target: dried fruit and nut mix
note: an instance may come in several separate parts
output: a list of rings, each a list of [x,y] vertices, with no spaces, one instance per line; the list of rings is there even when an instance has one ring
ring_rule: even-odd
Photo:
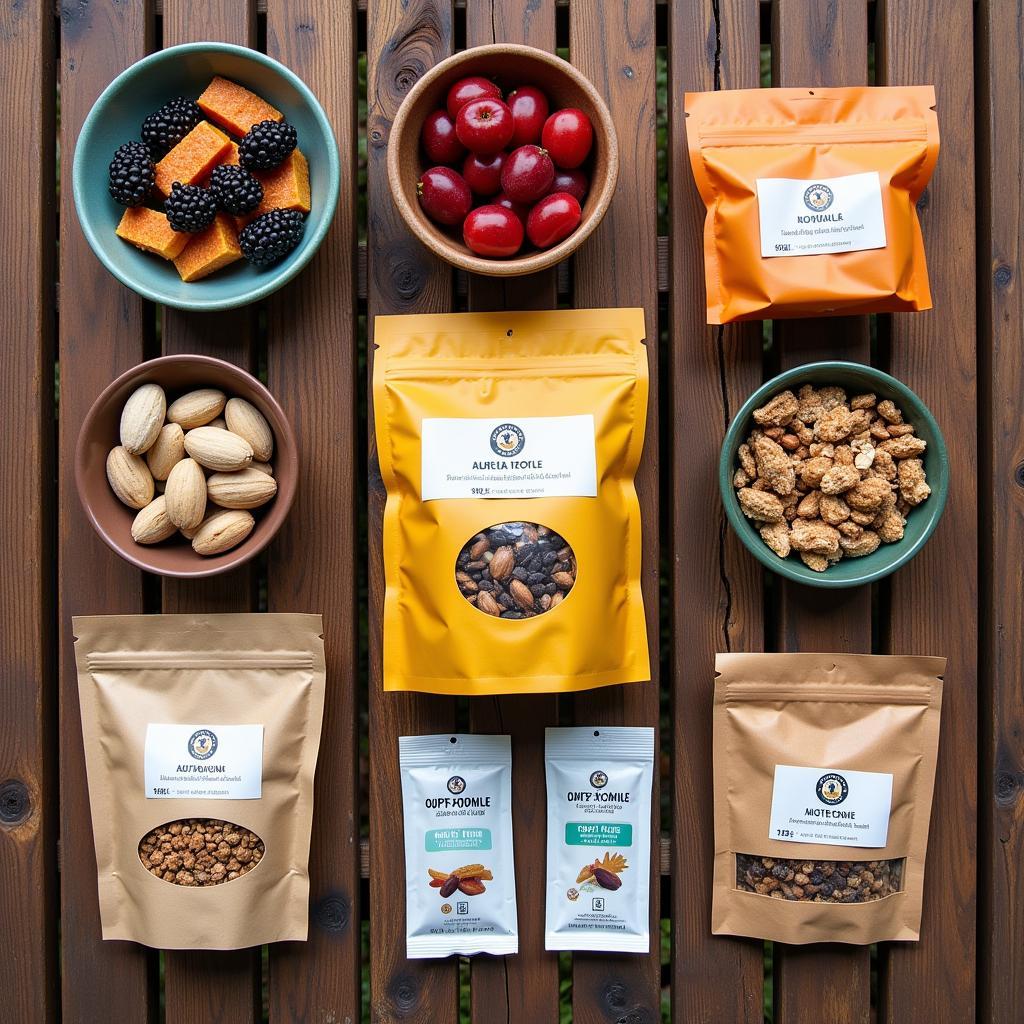
[[[827,941],[863,944],[886,940],[917,940],[920,929],[924,868],[934,778],[945,658],[827,654],[718,654],[714,704],[715,868],[712,915],[712,932],[796,943]]]
[[[869,393],[850,395],[841,387],[805,384],[795,393],[785,389],[753,413],[754,428],[739,449],[733,480],[742,513],[756,524],[763,542],[781,559],[796,554],[812,571],[823,572],[844,557],[854,558],[872,554],[881,544],[902,541],[908,515],[930,496],[923,459],[927,445],[894,402]]]
[[[407,955],[410,959],[431,958],[480,953],[505,954],[518,952],[518,931],[512,833],[511,778],[511,748],[509,736],[444,735],[400,737],[399,748],[405,832]]]
[[[642,309],[377,317],[375,322],[374,409],[377,449],[387,498],[382,529],[385,580],[383,672],[385,689],[476,694],[567,691],[650,679],[650,670],[640,577],[641,527],[634,478],[643,445],[649,389]]]
[[[83,731],[97,865],[103,938],[135,941],[158,948],[236,948],[307,937],[309,883],[308,864],[314,777],[322,719],[325,676],[321,616],[296,614],[90,616],[73,618]]]
[[[599,728],[547,728],[545,749],[548,808],[547,847],[546,941],[547,950],[582,950],[647,953],[649,949],[649,904],[652,778],[654,755],[654,733],[652,728],[611,727]]]
[[[706,208],[704,247],[708,322],[931,309],[924,247],[916,207],[934,168],[940,146],[933,87],[901,87],[732,90],[685,94],[687,137],[692,172]]]

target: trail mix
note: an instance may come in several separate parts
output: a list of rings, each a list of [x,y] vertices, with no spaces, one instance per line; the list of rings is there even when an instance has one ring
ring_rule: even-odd
[[[842,861],[817,861],[760,857],[747,854],[736,854],[736,880],[738,889],[787,900],[823,902],[859,903],[877,900],[901,890],[903,859],[858,862]]]
[[[493,881],[493,873],[482,864],[476,863],[458,868],[451,872],[444,872],[428,867],[429,886],[439,890],[441,898],[448,898],[457,891],[467,896],[482,895],[486,890],[483,881]]]
[[[902,411],[890,400],[879,400],[875,394],[858,394],[849,399],[845,390],[836,386],[815,387],[807,383],[796,394],[786,389],[752,414],[756,425],[740,448],[733,483],[743,513],[757,524],[762,541],[781,559],[795,552],[810,569],[820,573],[846,556],[854,558],[872,554],[881,544],[901,541],[910,511],[930,496],[923,460],[927,442],[915,435],[915,426],[904,421]]]
[[[217,885],[237,879],[257,866],[265,853],[264,841],[256,834],[240,826],[217,819],[184,819],[162,825],[145,836],[139,844],[139,857],[144,867],[153,875],[173,884],[192,887]]]

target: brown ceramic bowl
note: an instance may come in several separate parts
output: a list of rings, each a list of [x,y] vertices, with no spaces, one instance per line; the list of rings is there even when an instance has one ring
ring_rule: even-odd
[[[198,355],[174,355],[154,359],[135,366],[114,380],[93,403],[80,430],[75,459],[75,479],[80,501],[92,525],[107,544],[123,558],[142,569],[164,576],[183,578],[209,577],[228,571],[250,560],[267,545],[287,516],[295,495],[298,478],[298,454],[294,432],[285,414],[270,392],[248,372],[220,359]],[[131,537],[131,525],[137,513],[117,500],[107,480],[105,465],[108,452],[119,443],[120,414],[130,394],[143,383],[159,383],[167,393],[169,402],[184,392],[200,387],[216,387],[229,396],[247,399],[266,417],[274,435],[273,469],[279,487],[276,495],[267,505],[252,511],[257,524],[242,545],[213,557],[199,556],[180,534],[156,545],[139,545]]]
[[[393,123],[388,143],[387,166],[393,198],[409,228],[423,244],[446,261],[466,271],[492,276],[518,276],[546,269],[565,259],[589,237],[603,218],[614,194],[618,171],[617,140],[610,113],[596,89],[571,64],[544,51],[522,45],[496,44],[473,48],[451,56],[427,71],[404,98]],[[548,95],[552,112],[567,107],[582,109],[594,126],[594,148],[584,167],[590,175],[590,187],[583,205],[581,223],[571,235],[550,249],[530,249],[508,260],[476,256],[463,242],[460,227],[448,231],[433,223],[421,209],[416,193],[417,180],[427,167],[419,142],[422,124],[431,111],[444,107],[447,91],[455,81],[470,74],[497,78],[504,90],[524,83],[539,87]]]

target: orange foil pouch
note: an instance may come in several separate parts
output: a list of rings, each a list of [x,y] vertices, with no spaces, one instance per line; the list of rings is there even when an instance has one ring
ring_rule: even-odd
[[[933,172],[940,145],[933,87],[887,87],[735,90],[685,94],[687,137],[692,170],[706,209],[704,244],[708,324],[722,324],[741,320],[924,310],[931,308],[925,254],[916,205]]]

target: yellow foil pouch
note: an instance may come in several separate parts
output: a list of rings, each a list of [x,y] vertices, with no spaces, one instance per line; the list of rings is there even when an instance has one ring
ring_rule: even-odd
[[[377,450],[387,497],[383,526],[384,579],[383,670],[385,689],[457,694],[563,692],[651,678],[640,579],[642,522],[633,480],[643,448],[648,394],[648,373],[642,308],[376,317],[373,392]]]

